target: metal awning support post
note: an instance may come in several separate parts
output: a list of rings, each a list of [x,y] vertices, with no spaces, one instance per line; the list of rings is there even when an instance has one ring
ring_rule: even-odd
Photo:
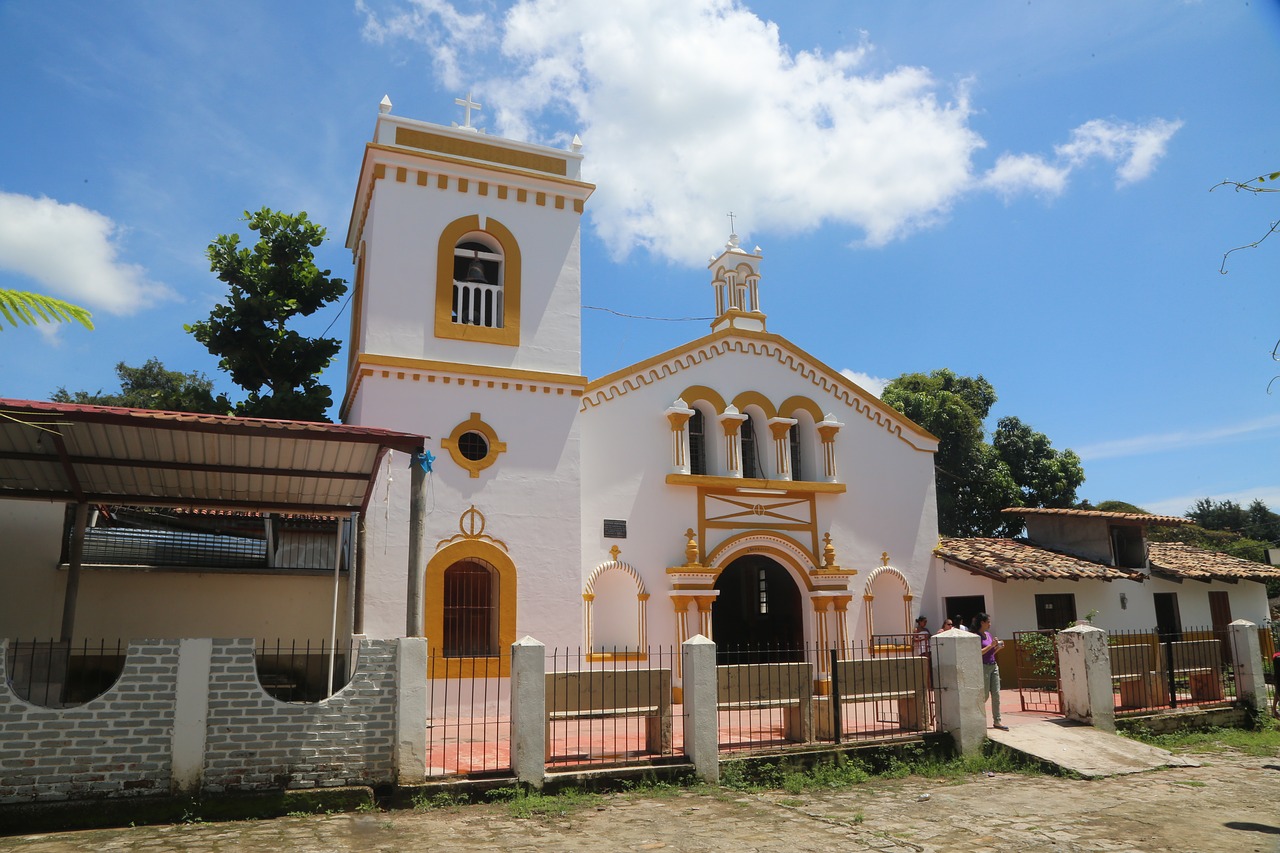
[[[66,643],[70,643],[73,637],[76,607],[88,514],[88,503],[81,502],[76,504],[69,558],[69,565],[62,617],[60,639]]]
[[[346,663],[346,674],[348,681],[354,670],[354,657],[351,653],[351,641],[355,634],[355,628],[357,601],[356,597],[359,567],[356,557],[359,520],[359,513],[352,512],[347,523],[347,530],[345,556],[348,572],[346,604],[347,609],[343,635],[348,643]]]
[[[343,529],[344,519],[338,518],[335,523],[334,563],[332,617],[331,626],[331,642],[326,689],[326,696],[332,696],[336,658],[340,576],[340,570],[343,554]]]
[[[408,551],[406,637],[424,637],[424,611],[423,604],[426,564],[425,545],[426,491],[427,474],[415,457],[411,465],[409,534]],[[420,447],[418,456],[424,451]]]

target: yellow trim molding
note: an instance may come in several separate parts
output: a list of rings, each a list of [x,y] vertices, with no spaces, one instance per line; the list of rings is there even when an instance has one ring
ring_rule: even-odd
[[[836,483],[805,481],[787,481],[756,478],[738,478],[706,475],[678,474],[667,474],[665,482],[670,485],[691,486],[708,489],[758,489],[776,491],[779,496],[786,494],[790,495],[814,493],[839,494],[845,493],[848,487],[843,483]]]
[[[520,308],[522,263],[519,246],[512,233],[496,219],[488,216],[482,224],[479,214],[456,219],[444,228],[438,242],[435,301],[435,334],[437,338],[464,340],[508,346],[518,346],[520,342]],[[453,322],[452,315],[454,280],[455,249],[465,235],[474,232],[484,233],[499,244],[503,258],[503,327],[491,328]]]
[[[498,455],[508,450],[506,444],[498,439],[496,431],[481,419],[479,413],[473,412],[468,420],[456,426],[450,436],[441,440],[441,447],[449,452],[455,463],[469,471],[471,478],[478,478],[481,471],[493,465],[497,460]],[[488,448],[487,454],[479,460],[472,460],[463,455],[459,447],[460,438],[468,432],[477,432],[485,437]]]
[[[439,649],[442,645],[444,633],[443,607],[445,570],[460,562],[471,560],[483,563],[497,572],[499,586],[498,639],[498,655],[491,657],[469,658],[440,658],[445,664],[445,673],[435,672],[436,678],[487,677],[506,677],[510,675],[510,656],[508,651],[516,638],[517,578],[516,565],[506,553],[495,545],[480,539],[465,539],[451,544],[436,552],[427,564],[424,594],[424,626],[428,643]]]

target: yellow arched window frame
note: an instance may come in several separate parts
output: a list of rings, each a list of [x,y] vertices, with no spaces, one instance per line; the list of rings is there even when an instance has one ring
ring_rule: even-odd
[[[460,562],[479,561],[496,571],[498,587],[497,655],[492,657],[444,657],[445,671],[443,677],[504,677],[510,675],[510,648],[516,638],[516,568],[509,555],[497,545],[478,539],[463,539],[438,550],[427,563],[424,596],[424,628],[428,642],[438,647],[444,636],[445,571]]]
[[[441,233],[438,244],[435,302],[435,337],[464,340],[518,347],[520,342],[521,292],[522,263],[519,247],[511,231],[496,219],[473,215],[457,219],[447,225]],[[465,235],[477,232],[485,234],[501,247],[503,270],[503,324],[500,329],[453,322],[452,316],[454,284],[455,249]]]

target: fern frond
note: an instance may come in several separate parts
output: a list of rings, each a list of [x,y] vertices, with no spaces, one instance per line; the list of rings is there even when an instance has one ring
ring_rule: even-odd
[[[91,318],[91,313],[85,309],[65,301],[41,294],[14,290],[0,289],[0,315],[12,325],[33,325],[38,322],[78,322],[91,331],[94,327]],[[4,327],[4,323],[0,323],[0,328]]]

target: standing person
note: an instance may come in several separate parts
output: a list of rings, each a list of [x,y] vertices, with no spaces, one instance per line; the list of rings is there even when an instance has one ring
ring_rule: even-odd
[[[952,630],[954,627],[954,623],[952,619],[946,618],[943,622],[939,632],[942,632]]]
[[[1280,651],[1276,651],[1272,658],[1273,670],[1273,683],[1272,706],[1271,710],[1273,717],[1280,719]]]
[[[993,724],[994,728],[1007,731],[1008,727],[1002,724],[1000,704],[1000,677],[995,654],[1004,646],[1003,642],[994,637],[990,631],[990,618],[988,614],[982,613],[975,617],[975,632],[980,637],[983,668],[983,696],[984,704],[990,696]]]
[[[930,653],[930,633],[927,626],[927,617],[923,615],[917,617],[915,625],[915,630],[912,636],[914,655],[919,656],[928,657]]]
[[[955,616],[953,621],[954,627],[966,632],[970,630],[960,615]]]

